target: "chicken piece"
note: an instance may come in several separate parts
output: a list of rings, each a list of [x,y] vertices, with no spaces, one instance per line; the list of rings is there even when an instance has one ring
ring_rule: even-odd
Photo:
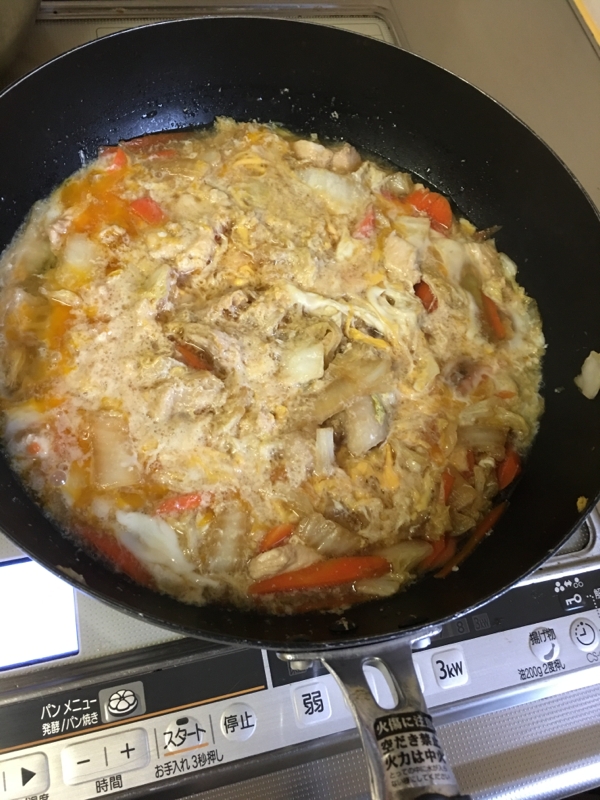
[[[417,251],[415,247],[396,234],[396,232],[392,232],[386,240],[384,247],[384,266],[394,284],[399,284],[409,291],[421,280],[421,273],[417,263]]]
[[[306,140],[300,140],[293,143],[292,148],[297,158],[314,166],[324,168],[329,167],[332,161],[333,155],[329,149],[319,143]]]
[[[237,338],[225,332],[203,323],[191,323],[179,325],[175,322],[169,329],[169,333],[178,339],[190,344],[207,354],[214,364],[214,370],[216,374],[221,376],[227,374],[234,376],[242,383],[245,379],[245,368],[241,343]]]
[[[242,310],[248,306],[249,302],[249,297],[243,290],[233,290],[225,293],[211,300],[202,310],[202,315],[205,322],[218,322],[224,319],[230,320],[238,318]]]
[[[210,264],[216,249],[216,244],[214,231],[208,227],[200,227],[197,238],[185,251],[176,257],[176,264],[178,272],[183,275],[197,271],[203,273]]]
[[[51,249],[54,254],[59,253],[65,237],[68,233],[70,222],[67,218],[60,218],[53,223],[48,229],[48,237]]]
[[[306,567],[323,559],[320,555],[310,548],[298,542],[286,544],[255,556],[249,563],[248,569],[251,580],[261,580],[281,573]]]
[[[335,172],[344,173],[354,172],[361,164],[361,158],[357,150],[352,146],[345,142],[341,148],[334,152],[331,162],[331,167]]]

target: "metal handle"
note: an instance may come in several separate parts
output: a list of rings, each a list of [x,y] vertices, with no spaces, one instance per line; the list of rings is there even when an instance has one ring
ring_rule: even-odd
[[[446,760],[425,702],[413,664],[410,637],[404,637],[389,643],[331,651],[324,655],[320,653],[298,656],[284,655],[286,659],[305,659],[320,660],[338,683],[353,714],[361,737],[369,771],[371,798],[375,800],[413,800],[417,798],[461,798],[453,773]],[[380,707],[374,699],[364,671],[365,666],[383,667],[394,685],[397,701],[395,707],[387,709]]]

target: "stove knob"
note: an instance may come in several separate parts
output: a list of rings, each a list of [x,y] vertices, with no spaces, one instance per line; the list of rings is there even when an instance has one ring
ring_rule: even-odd
[[[570,635],[573,642],[577,648],[585,652],[590,652],[596,649],[600,643],[600,637],[597,629],[588,619],[580,618],[573,621],[570,628]]]
[[[536,658],[545,663],[553,661],[558,657],[560,649],[554,629],[545,627],[543,628],[538,628],[530,632],[529,637],[529,644],[531,651]]]

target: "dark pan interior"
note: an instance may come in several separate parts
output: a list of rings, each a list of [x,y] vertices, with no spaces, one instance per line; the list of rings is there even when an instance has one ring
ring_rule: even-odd
[[[386,638],[398,632],[456,615],[501,592],[546,558],[578,524],[577,497],[596,498],[600,484],[600,415],[597,403],[584,399],[572,382],[589,350],[600,346],[600,220],[587,198],[568,171],[536,136],[499,105],[458,78],[406,52],[357,35],[305,23],[249,18],[213,18],[164,23],[104,38],[54,60],[0,95],[0,248],[4,248],[26,216],[29,207],[80,166],[80,154],[92,158],[100,145],[154,131],[207,124],[217,115],[281,122],[297,131],[346,140],[387,159],[449,195],[460,210],[480,228],[502,225],[496,244],[518,264],[520,281],[539,304],[548,345],[544,366],[546,409],[537,439],[504,518],[464,566],[444,580],[428,578],[401,595],[348,610],[345,625],[327,613],[294,618],[271,618],[224,608],[194,608],[140,588],[89,557],[55,530],[30,500],[4,461],[0,462],[0,526],[21,547],[49,568],[77,572],[91,593],[147,619],[193,635],[296,649]]]

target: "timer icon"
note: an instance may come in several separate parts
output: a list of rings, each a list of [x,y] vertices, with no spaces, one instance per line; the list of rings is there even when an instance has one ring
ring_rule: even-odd
[[[599,643],[599,638],[597,629],[590,621],[584,618],[581,618],[574,621],[571,626],[570,633],[573,643],[581,650],[585,652],[590,652],[596,649]]]
[[[114,692],[109,698],[107,708],[111,715],[119,717],[131,714],[138,707],[138,696],[130,689],[122,689]]]

